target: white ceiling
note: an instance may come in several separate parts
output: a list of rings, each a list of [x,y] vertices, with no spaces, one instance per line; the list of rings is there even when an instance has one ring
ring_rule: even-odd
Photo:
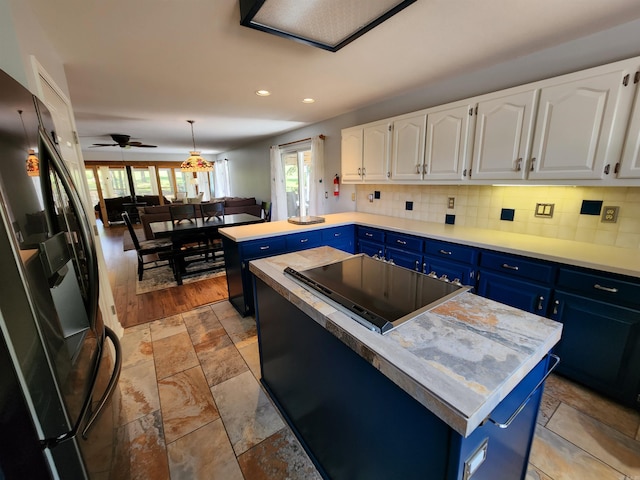
[[[640,18],[639,0],[419,0],[335,54],[239,25],[239,0],[26,0],[63,61],[85,160],[91,160],[93,152],[120,154],[118,147],[86,148],[93,143],[110,143],[109,133],[129,134],[133,140],[159,145],[152,153],[185,153],[192,148],[190,128],[186,120],[193,119],[197,147],[204,153],[213,154],[228,151],[259,137],[270,136],[314,123],[452,76],[456,76]],[[273,95],[262,98],[255,95],[256,89],[269,89]],[[139,152],[149,158],[149,149],[129,149],[127,155]],[[306,96],[316,98],[314,105],[301,103]]]

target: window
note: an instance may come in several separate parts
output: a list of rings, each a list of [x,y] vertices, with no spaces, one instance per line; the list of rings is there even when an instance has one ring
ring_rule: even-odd
[[[153,166],[140,168],[134,167],[131,168],[132,178],[136,195],[150,195],[157,194],[155,183],[155,172],[152,172]]]
[[[281,154],[284,167],[285,187],[287,207],[287,216],[308,216],[310,197],[311,153],[310,144],[305,143],[296,145],[294,149],[283,149]]]
[[[93,168],[86,168],[85,171],[88,185],[89,189],[89,194],[91,199],[92,205],[98,204],[100,199],[98,191],[97,180],[95,176]]]

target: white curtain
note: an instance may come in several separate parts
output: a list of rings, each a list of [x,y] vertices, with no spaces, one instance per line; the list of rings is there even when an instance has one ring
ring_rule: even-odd
[[[322,215],[325,211],[325,202],[324,193],[326,190],[326,186],[324,183],[324,140],[322,136],[318,135],[311,138],[311,169],[309,183],[309,196],[310,198],[308,215]]]
[[[231,196],[229,175],[228,162],[227,158],[222,160],[216,160],[215,163],[214,175],[215,179],[214,192],[216,197],[218,198],[227,196]]]
[[[287,219],[287,207],[285,187],[285,183],[283,165],[280,148],[277,146],[271,146],[270,151],[271,177],[271,192],[272,214],[272,221]]]
[[[209,201],[211,197],[210,190],[209,181],[209,177],[208,172],[197,172],[198,190],[202,195],[201,201]]]

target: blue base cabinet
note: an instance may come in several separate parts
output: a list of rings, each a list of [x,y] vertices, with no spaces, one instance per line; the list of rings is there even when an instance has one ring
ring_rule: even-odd
[[[462,284],[475,287],[476,283],[476,275],[479,252],[476,248],[445,242],[427,239],[425,246],[425,253],[423,267],[423,273],[432,274],[440,278],[444,277],[451,281],[459,280]]]
[[[451,428],[346,345],[259,279],[255,279],[257,307],[256,317],[258,332],[262,383],[324,478],[335,480],[351,480],[356,479],[379,480],[398,479],[463,480],[465,463],[475,451],[487,442],[486,458],[471,478],[475,480],[524,479],[542,391],[539,387],[524,408],[507,428],[501,428],[488,421],[465,438]],[[548,361],[545,357],[500,404],[490,416],[493,420],[505,422],[543,378],[548,368]]]
[[[249,261],[265,257],[327,245],[351,253],[355,253],[355,225],[346,225],[316,230],[310,230],[298,233],[265,238],[238,243],[222,235],[229,301],[240,314],[244,316],[254,314],[254,307],[253,289],[249,265]]]
[[[561,268],[552,304],[551,318],[563,324],[563,335],[554,352],[561,357],[558,372],[607,395],[629,406],[640,408],[640,282],[634,282],[627,278],[603,275],[599,272],[593,272],[567,268]]]

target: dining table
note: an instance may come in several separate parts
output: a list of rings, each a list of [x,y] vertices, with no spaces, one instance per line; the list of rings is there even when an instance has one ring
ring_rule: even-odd
[[[151,222],[149,226],[155,238],[170,238],[173,244],[174,260],[174,274],[177,284],[182,285],[182,276],[200,273],[223,266],[217,261],[204,262],[204,267],[192,271],[187,270],[187,256],[202,256],[206,259],[209,253],[214,260],[216,250],[222,251],[222,248],[212,247],[208,240],[215,239],[220,228],[252,224],[264,222],[263,218],[248,214],[243,213],[239,214],[224,215],[205,218],[198,217],[187,220],[175,221],[163,221]],[[193,243],[198,238],[202,239],[206,246],[191,247],[187,248],[186,245]]]

